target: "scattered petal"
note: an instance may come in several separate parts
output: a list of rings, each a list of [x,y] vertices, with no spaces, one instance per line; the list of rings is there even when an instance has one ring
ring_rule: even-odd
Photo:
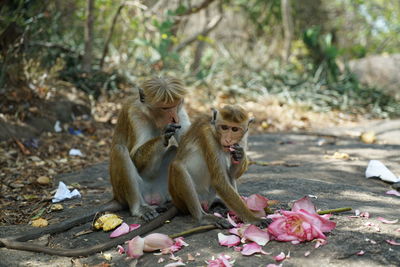
[[[180,261],[177,262],[168,264],[163,267],[172,267],[181,266],[185,266],[186,264]]]
[[[276,256],[273,256],[274,259],[279,262],[280,261],[282,261],[286,259],[286,256],[284,252],[282,252]]]
[[[227,217],[227,219],[230,224],[235,227],[239,226],[238,225],[230,216],[228,212]]]
[[[125,249],[120,245],[117,246],[118,252],[120,254],[124,254],[125,253]]]
[[[230,235],[228,236],[221,233],[218,233],[218,240],[220,245],[225,246],[231,247],[240,244],[240,238],[238,236],[234,235]]]
[[[244,232],[244,238],[246,238],[248,240],[253,241],[262,246],[263,246],[269,242],[270,238],[269,233],[260,229],[256,226],[254,225],[250,225]]]
[[[306,196],[296,201],[293,205],[291,210],[294,212],[300,211],[301,210],[305,210],[310,213],[312,214],[316,213],[316,210],[314,205],[311,201],[309,197]]]
[[[155,233],[147,235],[144,239],[144,249],[142,249],[146,252],[162,249],[169,247],[173,245],[173,243],[172,239],[168,236],[164,234],[156,233]]]
[[[378,217],[377,220],[381,221],[382,223],[389,224],[394,224],[398,222],[398,219],[392,220],[388,220],[382,217]]]
[[[124,222],[110,234],[110,238],[113,238],[118,237],[125,234],[129,233],[129,228],[128,224],[127,224]]]
[[[159,258],[157,262],[157,263],[161,263],[165,261],[165,259],[163,258]]]
[[[141,225],[139,224],[130,224],[129,227],[129,232],[130,232],[139,228],[140,228]]]
[[[365,254],[365,251],[364,250],[360,250],[360,251],[356,253],[356,255],[361,256]]]
[[[400,196],[400,192],[396,190],[390,190],[386,192],[386,194],[391,195]]]
[[[224,218],[220,213],[216,212],[214,212],[213,215],[220,218]]]
[[[370,218],[370,216],[369,212],[361,212],[360,215],[360,217],[369,218]]]
[[[207,261],[207,267],[232,267],[232,263],[233,265],[234,261],[228,261],[232,258],[230,256],[223,254],[220,254],[216,260],[213,256],[212,259]]]
[[[327,242],[325,239],[316,239],[316,241],[315,248],[319,248],[319,247],[324,245],[328,243]]]
[[[260,211],[265,209],[268,205],[268,199],[258,194],[254,194],[244,199],[249,209],[255,211]]]
[[[129,241],[128,242],[128,248],[127,253],[128,257],[134,258],[138,258],[143,255],[144,243],[144,238],[139,237],[141,236],[136,236],[136,237]]]
[[[311,253],[311,251],[306,251],[304,254],[305,257],[309,256]]]
[[[355,216],[360,216],[360,210],[356,209],[355,212]]]
[[[235,246],[234,249],[234,251],[239,252],[241,252],[243,248],[244,247]]]
[[[399,246],[400,246],[400,243],[395,241],[396,240],[385,240],[386,242],[392,245]]]
[[[269,254],[267,252],[263,251],[261,246],[254,242],[246,244],[244,244],[242,249],[241,254],[247,256],[257,253],[265,254]]]

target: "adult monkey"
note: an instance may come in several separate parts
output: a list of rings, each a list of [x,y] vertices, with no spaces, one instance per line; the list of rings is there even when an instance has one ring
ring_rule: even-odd
[[[176,153],[176,147],[169,144],[172,136],[179,140],[182,133],[186,131],[191,123],[183,106],[183,101],[186,91],[180,79],[167,76],[165,77],[154,77],[144,82],[142,87],[135,96],[128,99],[120,112],[113,139],[110,157],[110,177],[113,188],[114,200],[86,213],[78,218],[73,218],[45,228],[31,231],[18,236],[0,239],[0,245],[13,249],[24,250],[64,256],[85,256],[111,248],[135,236],[144,234],[162,225],[164,221],[172,218],[178,211],[173,207],[166,212],[157,217],[158,213],[152,205],[161,205],[169,199],[167,184],[168,165]],[[139,216],[148,222],[140,228],[126,235],[95,246],[73,249],[51,248],[23,241],[34,239],[46,234],[52,234],[67,230],[77,225],[89,221],[97,212],[121,210],[124,206],[128,206],[132,216]]]
[[[118,119],[113,139],[110,158],[110,176],[115,201],[128,206],[132,216],[139,216],[148,221],[155,218],[159,213],[150,205],[160,205],[169,199],[167,184],[168,165],[176,153],[176,146],[168,146],[170,138],[174,136],[179,141],[181,135],[188,129],[190,122],[187,114],[183,106],[183,97],[187,93],[180,79],[168,77],[154,77],[144,82],[139,96],[127,102],[122,109]]]
[[[249,210],[237,192],[236,181],[248,167],[248,160],[243,147],[247,147],[247,134],[249,125],[252,121],[248,116],[244,109],[237,105],[228,105],[218,110],[213,110],[213,116],[204,115],[195,120],[189,130],[183,137],[179,145],[177,154],[170,166],[169,177],[169,190],[174,204],[182,212],[188,212],[201,224],[213,223],[223,227],[228,227],[225,220],[209,214],[203,211],[217,200],[217,196],[246,223],[262,225],[267,225],[269,220],[257,217]]]

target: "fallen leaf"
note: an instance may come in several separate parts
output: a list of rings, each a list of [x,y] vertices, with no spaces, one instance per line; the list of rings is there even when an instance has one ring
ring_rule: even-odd
[[[39,184],[43,185],[47,185],[49,184],[51,179],[47,176],[41,176],[37,178],[36,181]]]
[[[119,216],[115,214],[110,213],[102,216],[97,219],[94,224],[94,228],[98,230],[103,229],[104,231],[108,231],[113,229],[120,225],[123,221],[122,220]]]
[[[48,226],[48,221],[46,219],[42,218],[38,218],[38,219],[33,220],[31,225],[34,227],[44,227]]]

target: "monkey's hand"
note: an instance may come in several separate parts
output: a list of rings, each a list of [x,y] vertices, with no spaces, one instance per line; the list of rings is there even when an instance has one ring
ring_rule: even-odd
[[[167,146],[168,146],[169,142],[169,140],[177,131],[177,130],[181,128],[181,125],[172,123],[170,124],[169,124],[165,127],[163,135],[164,139],[164,145]]]
[[[243,158],[244,154],[244,150],[239,144],[235,144],[229,148],[233,162],[234,164],[238,164]]]
[[[228,221],[227,219],[214,216],[215,215],[208,214],[206,215],[204,215],[202,220],[202,224],[213,224],[217,227],[221,229],[229,229],[233,227]]]

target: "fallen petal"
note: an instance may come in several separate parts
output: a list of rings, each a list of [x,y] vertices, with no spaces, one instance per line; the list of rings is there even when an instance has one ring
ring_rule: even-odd
[[[158,258],[160,259],[156,262],[161,263],[165,261],[165,259],[163,258]]]
[[[365,251],[362,250],[358,252],[357,251],[356,255],[361,256],[365,254]]]
[[[118,237],[125,234],[129,233],[130,227],[124,222],[110,234],[110,238],[113,238]]]
[[[129,232],[130,232],[139,228],[140,228],[141,225],[139,224],[130,224],[129,227]]]
[[[156,233],[152,233],[154,234],[147,235],[144,239],[144,249],[142,249],[146,252],[162,249],[169,247],[173,245],[173,242],[171,238],[164,234]]]
[[[253,241],[262,246],[269,242],[270,238],[269,233],[260,229],[256,226],[254,225],[250,225],[244,232],[244,237],[248,240]]]
[[[395,241],[396,240],[385,240],[386,242],[392,245],[399,246],[400,246],[400,243]]]
[[[316,212],[315,206],[314,205],[308,196],[306,196],[296,201],[293,205],[291,210],[295,212],[296,212],[302,209],[305,210],[311,214],[315,214]]]
[[[277,261],[283,261],[286,257],[285,253],[283,252],[282,251],[279,255],[275,256],[272,257]]]
[[[188,259],[186,260],[191,261],[195,261],[195,259],[191,254],[187,254]]]
[[[227,215],[227,219],[230,224],[235,227],[237,227],[238,226],[236,222],[230,217],[229,212]]]
[[[370,216],[369,212],[361,212],[360,215],[360,217],[369,218]]]
[[[309,256],[311,253],[311,251],[306,251],[304,254],[305,257]]]
[[[258,194],[254,194],[244,199],[249,209],[255,211],[260,211],[265,209],[268,205],[268,199]]]
[[[263,251],[261,246],[254,242],[252,243],[244,244],[242,249],[241,254],[247,256],[257,253],[265,254],[269,254],[267,252]]]
[[[125,249],[120,245],[117,246],[118,252],[120,254],[121,254],[125,253]]]
[[[228,236],[221,233],[218,233],[218,240],[220,245],[225,246],[231,247],[240,244],[240,238],[238,236],[234,235],[230,235]]]
[[[168,264],[163,267],[172,267],[181,266],[185,266],[186,264],[180,261],[177,262]]]
[[[224,218],[220,213],[216,212],[214,212],[213,215],[220,218]]]
[[[400,196],[400,192],[396,190],[390,190],[386,192],[386,194],[391,195]]]
[[[388,220],[382,217],[378,217],[377,219],[383,223],[388,224],[394,224],[398,222],[398,219],[392,220]]]
[[[128,257],[134,258],[138,258],[143,255],[144,242],[144,238],[139,237],[141,236],[137,236],[128,242],[128,246],[127,253]]]

